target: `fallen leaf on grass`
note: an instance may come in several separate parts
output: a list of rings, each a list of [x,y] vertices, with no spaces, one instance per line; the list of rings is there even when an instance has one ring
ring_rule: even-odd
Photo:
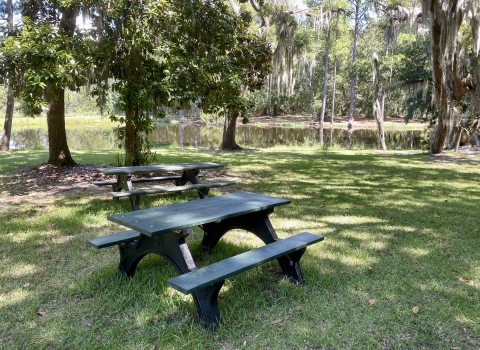
[[[412,312],[415,314],[417,314],[419,310],[419,307],[417,306],[415,306],[412,308]]]
[[[441,216],[439,214],[435,213],[434,212],[433,216],[438,218]]]
[[[364,243],[360,243],[359,247],[362,248],[364,248],[365,244],[364,246]]]
[[[11,237],[15,234],[11,232],[5,235],[8,237]]]
[[[385,254],[381,251],[379,250],[378,249],[377,254],[382,255],[383,255]]]
[[[221,322],[223,325],[227,325],[227,323],[226,319],[222,314],[221,317]]]
[[[412,262],[416,264],[418,264],[419,263],[417,259],[415,257],[411,257]]]
[[[370,306],[373,306],[375,304],[376,300],[377,299],[371,298],[368,302]]]
[[[24,284],[23,287],[24,288],[28,288],[30,286],[30,282],[29,284],[28,282]]]
[[[462,282],[468,282],[471,281],[467,278],[463,277],[459,277],[458,280]]]
[[[281,324],[282,320],[283,319],[277,319],[273,321],[272,320],[271,324]]]
[[[46,312],[40,309],[37,311],[37,315],[43,317],[47,316],[46,315]]]
[[[148,350],[155,350],[156,348],[156,346],[154,345]]]
[[[304,307],[300,306],[296,306],[295,309],[296,310],[298,311],[302,309]]]

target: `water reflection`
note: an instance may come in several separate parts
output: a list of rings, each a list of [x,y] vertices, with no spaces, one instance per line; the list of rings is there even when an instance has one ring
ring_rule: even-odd
[[[316,128],[259,127],[252,125],[244,125],[237,128],[237,143],[244,147],[266,148],[276,145],[283,145],[306,144],[311,145],[320,144],[321,130]],[[183,147],[197,147],[218,148],[222,139],[222,126],[187,125],[181,124],[175,125],[165,124],[159,126],[150,138],[154,145],[175,145]],[[342,148],[361,149],[378,149],[376,129],[352,129],[348,130],[336,129],[325,129],[323,136],[323,144]],[[114,129],[79,128],[66,130],[70,149],[116,149],[116,137]],[[44,149],[48,147],[47,130],[27,129],[12,133],[12,148]],[[420,131],[385,131],[387,149],[421,149],[420,138]]]

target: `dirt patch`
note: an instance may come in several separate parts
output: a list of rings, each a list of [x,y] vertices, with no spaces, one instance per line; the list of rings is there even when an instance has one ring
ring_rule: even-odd
[[[437,164],[446,165],[456,165],[460,164],[471,165],[480,165],[480,147],[470,146],[464,146],[459,148],[457,152],[450,150],[446,150],[440,154],[432,155],[430,156],[429,161]]]
[[[6,202],[12,202],[15,197],[36,196],[49,197],[53,194],[58,195],[70,193],[71,194],[88,192],[92,193],[105,192],[101,189],[91,183],[98,179],[102,179],[102,175],[96,171],[96,166],[92,165],[85,165],[81,164],[75,167],[67,167],[63,168],[45,164],[40,164],[32,167],[22,167],[15,173],[7,174],[0,176],[0,195],[4,197]]]

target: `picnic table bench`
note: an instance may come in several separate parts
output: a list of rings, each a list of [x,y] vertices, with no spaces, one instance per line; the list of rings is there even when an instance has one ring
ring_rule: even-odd
[[[169,279],[167,285],[185,294],[191,294],[196,305],[199,317],[206,328],[214,329],[218,327],[220,318],[217,297],[225,280],[238,274],[276,259],[285,275],[293,282],[302,283],[304,279],[299,262],[307,246],[322,241],[324,237],[305,232],[283,239],[279,239],[269,220],[269,216],[276,206],[290,204],[289,200],[248,192],[241,192],[220,196],[108,216],[107,219],[131,229],[106,236],[93,238],[86,242],[97,249],[118,245],[120,254],[119,273],[131,277],[141,259],[148,254],[155,253],[164,257],[176,268],[180,276]],[[190,227],[199,226],[204,232],[202,243],[204,249],[209,250],[213,248],[225,233],[233,229],[241,229],[251,232],[263,241],[266,245],[200,268],[196,266],[185,239],[190,234]]]
[[[207,198],[211,188],[223,187],[233,185],[233,181],[220,181],[216,182],[200,183],[199,178],[204,176],[198,172],[205,169],[217,169],[223,167],[223,165],[209,162],[196,162],[192,163],[163,164],[140,166],[126,166],[102,168],[97,168],[98,171],[107,175],[115,175],[116,179],[94,181],[93,184],[99,186],[112,185],[112,190],[111,194],[114,199],[118,199],[122,197],[128,197],[131,203],[132,211],[139,210],[140,200],[141,196],[145,195],[161,193],[176,193],[188,190],[197,190],[200,198]],[[136,183],[148,182],[169,181],[174,181],[175,186],[164,186],[145,189],[134,189],[133,184]],[[169,173],[168,175],[135,177],[135,175],[156,174],[161,174],[164,173]],[[178,174],[170,174],[175,172]]]

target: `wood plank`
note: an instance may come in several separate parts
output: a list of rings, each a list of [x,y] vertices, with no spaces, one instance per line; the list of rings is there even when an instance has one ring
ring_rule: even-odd
[[[235,182],[225,181],[226,182],[205,183],[185,185],[181,186],[159,187],[155,187],[146,189],[142,189],[127,191],[115,192],[111,192],[113,197],[124,197],[132,195],[143,195],[148,194],[167,193],[171,193],[180,192],[188,190],[221,187],[229,186],[235,184]]]
[[[139,232],[132,230],[116,233],[101,237],[98,237],[87,240],[87,243],[96,248],[99,249],[115,245],[121,243],[127,242],[135,240],[140,236]]]
[[[131,181],[133,183],[147,182],[154,181],[161,181],[176,180],[181,179],[181,175],[174,175],[170,176],[149,177],[136,178],[132,178]],[[112,185],[117,183],[117,180],[113,179],[112,180],[94,181],[93,184],[99,186],[108,185]],[[202,175],[198,175],[199,177]]]
[[[108,175],[129,175],[133,174],[154,173],[158,172],[160,173],[174,171],[179,171],[201,169],[214,169],[221,168],[224,166],[216,163],[206,162],[199,162],[195,163],[188,163],[166,164],[162,164],[143,166],[127,166],[119,167],[97,168],[97,171],[104,173]]]
[[[325,237],[306,232],[305,232],[275,242],[223,260],[168,280],[167,284],[171,287],[185,294],[189,294],[197,290],[228,278],[293,252],[297,251],[315,243],[322,241]]]
[[[195,200],[159,207],[108,216],[107,219],[111,221],[135,230],[150,236],[154,236],[195,226],[228,218],[268,209],[272,209],[277,206],[289,204],[290,200],[258,194],[250,192],[239,192],[231,194]]]

